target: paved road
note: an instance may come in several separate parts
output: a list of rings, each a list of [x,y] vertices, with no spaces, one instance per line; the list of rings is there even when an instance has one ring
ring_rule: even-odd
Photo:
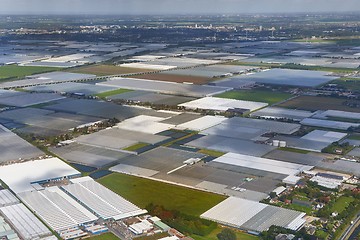
[[[355,229],[360,226],[360,213],[354,221],[354,224],[349,225],[347,229],[344,232],[340,238],[340,240],[345,240],[349,239],[349,238]]]

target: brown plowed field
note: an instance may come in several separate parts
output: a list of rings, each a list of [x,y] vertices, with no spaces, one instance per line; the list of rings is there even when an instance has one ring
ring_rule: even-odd
[[[295,98],[278,105],[280,107],[305,110],[311,111],[322,110],[337,110],[353,112],[360,112],[360,108],[358,107],[351,107],[346,104],[350,103],[354,104],[355,103],[360,105],[360,101],[344,99],[339,98],[327,97],[305,96],[301,96],[296,98]]]

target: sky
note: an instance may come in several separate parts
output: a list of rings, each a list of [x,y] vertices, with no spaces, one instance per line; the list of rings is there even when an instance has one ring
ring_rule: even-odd
[[[0,0],[0,14],[127,14],[208,14],[218,14],[229,13],[233,14],[252,13],[275,13],[308,12],[331,12],[360,11],[360,0]]]

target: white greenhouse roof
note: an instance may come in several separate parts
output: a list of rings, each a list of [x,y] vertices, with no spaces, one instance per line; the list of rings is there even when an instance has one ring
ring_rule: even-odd
[[[100,217],[104,219],[115,218],[113,219],[117,220],[128,217],[135,216],[146,213],[146,211],[139,208],[130,202],[93,180],[88,178],[81,178],[73,181],[73,184],[68,185],[62,187],[64,190],[79,201],[81,202],[94,212]]]
[[[217,125],[221,123],[227,119],[227,118],[219,116],[203,116],[203,117],[184,123],[176,126],[177,129],[188,129],[196,131],[201,131]]]
[[[9,165],[3,166],[0,167],[0,179],[4,182],[9,186],[11,190],[17,193],[34,190],[30,183],[35,183],[41,181],[54,179],[71,176],[78,175],[81,173],[76,170],[69,165],[57,158],[50,158],[48,159],[31,161]]]
[[[10,220],[10,221],[17,231],[22,238],[26,240],[34,239],[38,239],[43,236],[47,236],[51,235],[50,230],[39,220],[22,204],[15,204],[17,205],[12,205],[5,207],[0,208],[0,212],[2,212],[5,217]]]
[[[0,207],[2,207],[19,203],[19,200],[7,189],[2,189],[4,190],[0,190]]]
[[[225,200],[201,215],[202,218],[218,222],[218,223],[250,231],[261,232],[269,229],[269,227],[273,225],[287,228],[293,230],[298,230],[305,222],[304,218],[305,213],[300,212],[268,205],[254,201],[234,197],[230,197]]]
[[[62,191],[57,187],[51,187],[40,191],[24,192],[19,194],[19,196],[24,203],[31,209],[53,229],[53,230],[58,231],[76,226],[84,223],[88,223],[97,220],[98,218],[69,196]]]
[[[232,153],[228,153],[212,161],[227,164],[237,166],[250,168],[265,171],[277,173],[287,175],[296,175],[305,170],[309,170],[313,168],[313,166],[307,166],[299,164],[291,163],[280,161],[270,159],[251,156],[247,155]]]
[[[165,118],[150,116],[144,115],[140,115],[135,117],[127,119],[118,124],[117,125],[118,128],[127,130],[134,131],[151,134],[155,134],[163,131],[168,130],[174,127],[174,125],[163,123],[160,122],[166,119]]]
[[[238,108],[243,109],[247,109],[251,111],[255,111],[256,110],[267,106],[268,104],[267,103],[248,101],[229,99],[213,97],[205,97],[200,99],[199,99],[185,103],[178,105],[191,109],[204,109],[222,111],[226,111],[230,109]]]

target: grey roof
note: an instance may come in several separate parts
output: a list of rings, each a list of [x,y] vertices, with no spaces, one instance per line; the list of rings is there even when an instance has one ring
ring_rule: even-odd
[[[64,83],[46,85],[43,85],[24,88],[27,90],[39,92],[56,92],[77,93],[82,93],[86,95],[89,95],[104,92],[113,90],[118,88],[114,87],[100,86],[99,85],[80,83],[71,82],[68,82]]]
[[[64,97],[60,95],[51,93],[26,93],[19,95],[15,95],[7,97],[4,97],[0,98],[0,104],[11,106],[21,107],[25,107],[38,104],[49,102],[57,100],[64,99]]]
[[[275,147],[263,144],[258,144],[251,141],[244,140],[231,138],[221,136],[211,135],[206,136],[187,143],[187,145],[202,148],[215,150],[223,152],[230,152],[244,154],[254,156],[262,156],[271,151],[276,148]]]
[[[149,91],[156,92],[193,97],[198,97],[211,96],[229,90],[229,88],[221,87],[210,86],[189,84],[177,83],[161,81],[148,80],[127,78],[113,78],[113,79],[105,82],[97,83],[97,85],[115,87],[128,89],[135,90]]]
[[[356,175],[356,176],[360,177],[360,164],[356,162],[354,162],[343,160],[337,160],[334,162],[321,162],[317,167],[337,172],[342,172]]]
[[[159,147],[138,155],[132,155],[121,160],[121,164],[124,164],[133,166],[140,167],[152,170],[164,172],[166,174],[167,172],[183,165],[185,161],[191,158],[201,158],[205,156],[204,154],[196,153],[187,151],[164,147]]]
[[[26,141],[19,137],[15,134],[11,132],[4,132],[0,133],[0,150],[1,154],[0,159],[0,163],[2,163],[10,161],[16,161],[20,159],[30,159],[38,157],[44,155],[44,153]]]
[[[299,216],[299,212],[297,211],[271,206],[267,206],[267,207],[254,216],[248,221],[242,225],[242,228],[247,229],[258,232],[266,231],[268,229],[273,225],[285,227],[289,225],[295,218]]]
[[[267,130],[267,131],[272,132],[286,134],[291,134],[295,132],[300,128],[299,124],[290,123],[286,123],[273,121],[258,119],[245,118],[237,117],[233,117],[223,122],[223,124],[229,124],[233,126],[234,127],[239,126],[243,127],[256,128]]]
[[[320,119],[306,118],[307,119],[303,119],[300,123],[303,125],[307,125],[310,126],[327,128],[343,130],[346,130],[351,127],[356,127],[360,126],[360,124],[354,123],[343,122],[339,121],[325,120]]]
[[[267,117],[274,118],[284,118],[296,120],[302,120],[305,118],[312,117],[313,113],[309,111],[298,110],[281,108],[275,107],[268,107],[259,110],[255,112],[251,113],[251,116]]]
[[[326,76],[329,72],[314,71],[302,70],[280,69],[273,69],[259,72],[249,75],[243,75],[236,78],[245,81],[252,81],[260,83],[268,84],[283,85],[300,86],[305,87],[315,87],[335,79],[338,77],[330,76]]]
[[[176,115],[162,112],[158,112],[154,110],[150,109],[140,108],[135,107],[118,105],[113,103],[102,101],[83,99],[67,99],[65,100],[59,101],[59,103],[44,107],[46,109],[65,112],[70,113],[74,113],[91,116],[107,118],[116,118],[122,121],[122,120],[140,115],[146,115],[162,117],[170,117]]]
[[[115,151],[99,147],[95,147],[76,143],[73,143],[68,145],[60,147],[50,148],[49,150],[54,153],[58,156],[67,161],[84,165],[96,167],[101,167],[117,161],[129,155],[129,154],[117,151]]]

